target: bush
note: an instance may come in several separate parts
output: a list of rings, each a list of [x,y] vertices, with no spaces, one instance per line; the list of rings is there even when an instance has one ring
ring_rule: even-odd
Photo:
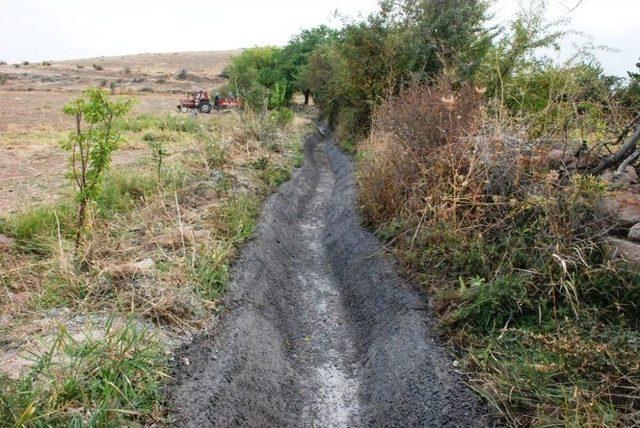
[[[186,80],[188,77],[189,76],[187,71],[186,69],[182,69],[176,74],[176,78],[179,80]]]
[[[163,119],[156,116],[150,115],[139,115],[134,118],[129,117],[120,119],[116,121],[115,125],[120,131],[124,131],[141,132],[145,130],[154,128],[158,128],[163,124]]]
[[[598,178],[576,174],[569,176],[550,168],[543,160],[548,148],[506,139],[501,123],[486,119],[479,91],[464,85],[455,91],[446,79],[433,86],[411,86],[375,109],[371,138],[362,146],[358,169],[360,200],[366,223],[378,231],[378,235],[392,241],[409,272],[435,295],[431,304],[442,319],[442,329],[456,345],[468,350],[464,358],[477,380],[476,384],[505,414],[511,424],[519,426],[543,421],[548,426],[579,425],[622,425],[638,413],[632,397],[639,395],[634,367],[640,360],[634,355],[636,330],[640,325],[640,313],[636,303],[640,296],[640,274],[610,263],[600,239],[607,229],[593,212],[595,203],[607,188]],[[593,346],[611,350],[621,344],[621,353],[609,353],[594,364]],[[614,367],[623,367],[619,377],[606,382]],[[593,330],[606,329],[611,336],[601,335]]]
[[[158,140],[156,135],[152,133],[148,132],[143,135],[142,140],[146,142],[154,142]]]
[[[275,124],[278,128],[283,129],[288,127],[292,123],[294,119],[294,115],[293,111],[287,108],[282,108],[277,110],[276,110],[269,113],[269,120]]]
[[[226,162],[227,158],[227,154],[219,142],[209,137],[205,142],[204,151],[204,155],[207,166],[210,170],[222,167]]]
[[[103,66],[98,64],[93,64],[92,66],[95,70],[100,71],[104,70]]]
[[[210,301],[214,301],[220,298],[226,289],[229,279],[229,273],[230,269],[229,265],[234,249],[225,244],[221,244],[207,252],[198,256],[195,261],[193,271],[198,285],[196,290],[201,297]]]
[[[244,196],[234,196],[221,206],[218,213],[219,219],[220,231],[235,244],[240,243],[249,238],[253,232],[259,211],[260,203],[256,197]]]
[[[52,64],[52,62],[50,61],[43,61],[42,64],[44,66],[51,66]]]
[[[2,74],[0,74],[0,85],[4,85],[6,83],[8,79],[6,75]]]

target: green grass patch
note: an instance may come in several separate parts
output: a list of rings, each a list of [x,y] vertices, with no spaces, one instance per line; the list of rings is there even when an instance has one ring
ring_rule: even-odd
[[[219,299],[226,290],[229,279],[230,262],[234,253],[233,248],[228,245],[221,244],[214,248],[209,250],[197,256],[194,264],[193,271],[197,284],[196,291],[201,298],[211,301]]]
[[[219,212],[219,225],[224,236],[231,240],[232,244],[241,243],[252,235],[258,216],[261,202],[259,198],[254,196],[237,195],[239,196],[233,196],[220,207]]]
[[[171,131],[195,134],[201,131],[201,126],[197,120],[187,117],[167,115],[165,118],[152,115],[143,114],[135,117],[131,117],[120,119],[116,122],[116,129],[120,131],[129,131],[137,133],[150,130]]]
[[[271,193],[277,189],[280,185],[288,181],[291,177],[291,169],[281,166],[277,166],[269,165],[261,171],[260,178],[267,187],[267,192]]]
[[[72,237],[75,230],[75,208],[72,204],[62,203],[57,205],[45,207],[37,207],[14,215],[4,220],[4,224],[2,227],[7,234],[15,238],[16,247],[22,251],[40,255],[49,255],[56,246],[59,237],[63,239]]]
[[[161,389],[166,376],[166,354],[156,337],[132,324],[117,328],[109,321],[103,337],[93,337],[81,342],[75,340],[66,332],[61,332],[48,351],[35,358],[33,367],[27,376],[19,380],[0,378],[0,425],[10,427],[89,426],[112,427],[150,425],[159,421],[164,416],[158,405],[162,400]]]
[[[98,213],[103,217],[112,215],[118,212],[127,212],[131,210],[151,195],[158,193],[159,189],[158,184],[158,178],[152,174],[135,174],[111,170],[106,174],[98,196],[96,202]]]

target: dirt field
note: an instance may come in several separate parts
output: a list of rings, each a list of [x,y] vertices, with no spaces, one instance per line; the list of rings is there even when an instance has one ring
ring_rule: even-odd
[[[172,53],[168,54],[146,54],[120,57],[85,59],[71,61],[22,65],[0,65],[0,75],[6,79],[0,90],[7,91],[80,91],[91,85],[113,88],[115,93],[178,93],[190,90],[194,87],[214,88],[226,81],[221,75],[232,57],[241,51],[224,51],[217,52]]]
[[[55,62],[50,65],[37,64],[23,65],[0,65],[0,76],[6,76],[6,82],[0,86],[0,213],[18,210],[26,206],[56,199],[67,185],[64,175],[66,164],[66,155],[59,147],[59,141],[73,125],[73,120],[63,114],[62,109],[65,104],[79,95],[89,86],[103,86],[122,98],[136,98],[134,114],[151,114],[162,116],[175,113],[175,106],[184,93],[200,87],[214,90],[226,81],[220,75],[229,62],[230,58],[239,51],[159,54],[146,54],[108,58],[99,58],[60,62]],[[137,149],[126,149],[118,153],[116,164],[135,164]],[[179,76],[180,70],[186,70],[186,76]]]
[[[48,92],[0,91],[0,131],[7,132],[46,131],[65,131],[73,127],[73,119],[67,116],[62,112],[62,108],[66,103],[80,95],[81,91],[73,92]],[[163,116],[174,112],[181,95],[155,94],[137,94],[135,95],[121,95],[122,98],[133,98],[137,101],[133,114],[154,114]],[[5,139],[0,135],[0,145]]]

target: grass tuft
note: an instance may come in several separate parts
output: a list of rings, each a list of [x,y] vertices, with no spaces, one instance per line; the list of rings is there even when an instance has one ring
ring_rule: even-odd
[[[117,327],[109,320],[102,337],[89,337],[84,340],[77,340],[64,331],[60,332],[47,352],[35,359],[35,364],[27,376],[19,380],[0,378],[0,425],[9,427],[84,426],[116,427],[157,423],[164,416],[158,405],[161,399],[161,388],[167,376],[164,371],[166,354],[156,337],[132,323]]]

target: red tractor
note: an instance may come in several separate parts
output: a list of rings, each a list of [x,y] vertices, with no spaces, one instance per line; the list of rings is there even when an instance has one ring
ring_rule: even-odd
[[[181,112],[186,113],[191,110],[196,109],[201,112],[206,114],[210,113],[213,109],[213,105],[211,104],[211,100],[207,91],[205,90],[200,90],[192,93],[190,98],[181,100],[179,105],[177,107]]]
[[[214,105],[215,109],[219,111],[219,110],[235,108],[243,108],[243,101],[232,94],[226,97],[222,97],[217,94],[214,98]]]
[[[220,110],[234,108],[243,108],[243,101],[232,95],[225,97],[221,97],[220,95],[216,94],[214,98],[213,103],[207,91],[205,90],[200,90],[191,93],[191,98],[181,100],[179,105],[177,107],[181,112],[186,113],[192,110],[196,109],[202,113],[208,114],[214,109],[219,111]]]

